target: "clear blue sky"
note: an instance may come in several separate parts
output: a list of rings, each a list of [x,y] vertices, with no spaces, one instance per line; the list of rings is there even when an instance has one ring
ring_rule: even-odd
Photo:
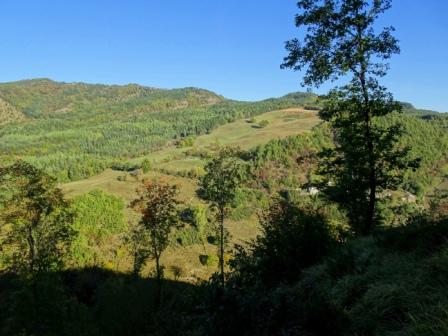
[[[233,99],[252,100],[266,98],[304,89],[300,87],[301,74],[278,68],[285,54],[284,41],[298,35],[292,20],[296,11],[295,0],[32,0],[0,0],[0,82],[45,76],[60,81],[76,81],[123,84],[129,82],[164,88],[194,86],[210,89]],[[390,73],[384,82],[399,100],[412,102],[419,107],[448,111],[448,0],[395,0],[393,9],[383,18],[383,22],[395,25],[403,54],[394,57]],[[325,92],[331,85],[326,85],[316,92]]]

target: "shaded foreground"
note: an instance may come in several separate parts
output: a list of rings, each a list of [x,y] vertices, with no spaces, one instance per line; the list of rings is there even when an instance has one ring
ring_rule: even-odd
[[[448,249],[446,243],[448,236],[448,220],[419,217],[405,227],[386,229],[369,236],[341,243],[316,260],[294,244],[300,237],[294,235],[294,230],[289,232],[290,239],[277,237],[285,249],[265,256],[261,252],[266,241],[255,243],[251,253],[241,253],[235,260],[225,288],[220,288],[217,281],[194,285],[164,279],[160,298],[156,280],[94,268],[41,274],[32,279],[4,273],[0,278],[0,322],[2,335],[446,335],[448,331],[447,315],[448,299],[447,279]],[[316,242],[309,252],[313,254],[323,246]],[[296,256],[290,265],[285,251]]]

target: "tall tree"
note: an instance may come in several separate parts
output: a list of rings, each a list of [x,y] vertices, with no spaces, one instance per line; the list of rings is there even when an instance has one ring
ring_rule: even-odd
[[[144,263],[142,259],[149,257],[155,260],[156,264],[156,277],[160,286],[163,274],[163,270],[160,264],[160,258],[163,251],[167,248],[169,241],[169,234],[173,228],[178,225],[177,200],[178,188],[174,185],[170,185],[162,181],[150,180],[146,180],[138,191],[139,197],[132,202],[131,206],[142,215],[139,223],[142,229],[134,231],[133,237],[139,240],[145,239],[148,249],[141,249],[142,241],[136,244],[135,252],[138,253],[136,263],[140,268]]]
[[[321,118],[331,123],[334,129],[336,148],[326,152],[326,165],[323,169],[331,179],[330,185],[326,188],[331,197],[346,207],[353,226],[358,233],[367,234],[375,227],[377,194],[381,189],[397,187],[401,180],[401,171],[408,166],[415,167],[418,162],[408,160],[409,148],[400,148],[396,145],[404,129],[398,124],[387,127],[380,127],[376,119],[396,111],[401,111],[401,106],[393,100],[392,95],[379,85],[378,79],[386,74],[388,67],[386,60],[400,51],[397,40],[392,35],[394,27],[386,27],[377,33],[375,26],[376,19],[391,7],[391,0],[302,0],[297,3],[301,12],[296,16],[296,27],[305,29],[303,40],[295,39],[286,42],[286,48],[289,53],[281,67],[297,70],[306,70],[302,84],[309,86],[319,86],[326,81],[351,76],[351,82],[342,88],[331,91],[324,107],[320,113]]]
[[[0,269],[5,268],[11,271],[28,273],[33,274],[38,272],[59,269],[63,266],[65,257],[70,246],[74,233],[71,226],[73,217],[68,204],[64,199],[61,190],[56,187],[56,180],[25,162],[19,161],[11,166],[0,168]]]
[[[218,231],[219,239],[218,250],[221,286],[224,286],[225,281],[224,266],[225,232],[224,221],[229,208],[235,199],[237,190],[240,186],[245,174],[244,162],[239,158],[240,154],[240,150],[230,147],[224,147],[205,165],[205,173],[200,182],[200,187],[199,194],[206,200],[207,200],[216,211],[219,226]]]

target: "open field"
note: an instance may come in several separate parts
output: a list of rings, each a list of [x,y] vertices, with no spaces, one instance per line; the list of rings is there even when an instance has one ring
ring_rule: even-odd
[[[118,178],[124,175],[124,172],[108,169],[102,173],[87,179],[64,184],[60,186],[66,196],[70,198],[97,189],[122,197],[128,203],[136,197],[136,189],[138,188],[140,181],[130,176],[124,181],[119,181]],[[179,199],[182,202],[188,203],[195,199],[195,192],[196,186],[194,181],[190,179],[175,176],[167,175],[156,172],[151,172],[139,178],[141,179],[148,178],[163,178],[169,180],[170,183],[178,185],[180,189]]]
[[[270,123],[264,128],[258,128],[256,124],[250,123],[245,120],[240,120],[221,126],[210,134],[199,137],[196,142],[197,146],[202,147],[207,147],[215,145],[213,144],[239,146],[246,150],[267,142],[272,139],[281,138],[301,133],[310,129],[317,124],[319,120],[315,112],[308,111],[298,108],[292,108],[284,110],[268,112],[257,117],[256,121],[266,120]]]

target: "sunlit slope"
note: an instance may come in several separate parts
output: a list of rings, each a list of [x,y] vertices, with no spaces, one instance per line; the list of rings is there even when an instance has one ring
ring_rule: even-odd
[[[307,131],[320,122],[316,113],[299,108],[292,108],[265,113],[257,117],[255,121],[268,120],[269,124],[263,128],[258,128],[257,123],[250,123],[245,119],[238,120],[220,127],[207,135],[199,136],[195,141],[194,148],[199,149],[210,150],[217,145],[224,145],[239,146],[244,149],[248,149],[275,139],[282,138]],[[63,184],[62,188],[68,196],[80,194],[95,189],[100,189],[120,196],[127,200],[133,199],[137,179],[129,175],[125,181],[117,180],[125,173],[118,171],[108,170],[87,179]],[[181,148],[171,145],[161,150],[135,160],[137,162],[147,159],[153,161],[153,170],[165,169],[173,173],[190,169],[204,165],[204,160],[196,157],[191,157],[187,153],[193,147]],[[161,174],[169,179],[181,186],[181,194],[185,195],[185,201],[189,195],[194,195],[193,180],[176,176]],[[151,174],[160,174],[155,172]]]
[[[300,108],[291,108],[289,109],[269,112],[255,118],[257,122],[266,120],[270,123],[263,128],[259,128],[258,123],[251,123],[243,119],[220,127],[210,134],[199,137],[196,142],[197,146],[206,147],[217,143],[221,145],[226,145],[239,146],[243,149],[248,149],[276,138],[281,138],[297,134],[310,129],[317,124],[319,120],[315,112],[307,111]]]
[[[316,95],[308,93],[297,93],[283,97],[254,102],[245,102],[230,100],[207,90],[197,88],[167,89],[150,88],[132,84],[124,86],[77,83],[62,83],[44,79],[6,83],[0,83],[0,122],[5,122],[0,127],[0,160],[5,164],[11,163],[18,159],[22,159],[54,176],[61,182],[81,180],[99,173],[120,163],[150,155],[156,151],[164,148],[172,141],[209,134],[221,126],[240,119],[256,117],[266,112],[312,104],[316,101]]]
[[[9,124],[7,123],[21,122],[21,121],[25,120],[25,116],[19,111],[6,101],[0,98],[0,125]]]

